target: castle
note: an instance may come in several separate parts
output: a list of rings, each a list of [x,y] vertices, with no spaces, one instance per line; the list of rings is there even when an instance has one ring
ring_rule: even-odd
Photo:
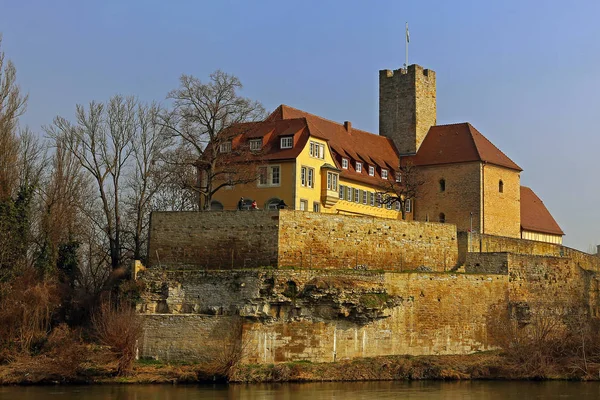
[[[243,133],[232,138],[230,149],[247,142],[251,149],[264,149],[259,182],[226,189],[213,201],[225,210],[209,212],[154,212],[151,217],[148,268],[137,274],[147,288],[138,307],[146,322],[139,355],[164,360],[204,360],[232,348],[240,348],[243,363],[271,363],[301,360],[319,362],[387,355],[465,354],[496,348],[495,329],[503,312],[525,327],[535,312],[560,318],[567,311],[581,306],[594,319],[600,312],[600,258],[561,245],[562,232],[539,198],[528,188],[520,187],[520,168],[468,123],[435,126],[435,73],[414,65],[402,70],[380,72],[380,136],[352,129],[351,123],[338,124],[282,105],[265,121],[248,124]],[[410,160],[425,178],[421,191],[402,210],[376,201],[375,195],[390,180],[402,180],[396,174],[404,160]],[[259,212],[236,211],[239,196],[251,196],[267,210]],[[292,207],[278,209],[280,199]]]
[[[221,146],[225,151],[244,146],[260,154],[259,179],[255,182],[226,187],[213,197],[211,208],[215,210],[235,210],[239,197],[245,197],[248,206],[254,200],[264,209],[275,209],[282,199],[292,209],[333,214],[364,215],[400,219],[403,213],[407,220],[445,222],[454,224],[461,230],[562,244],[563,232],[542,202],[531,189],[520,186],[521,168],[494,145],[469,123],[436,125],[436,73],[414,64],[405,69],[379,71],[379,135],[355,129],[349,121],[339,124],[282,104],[265,121],[240,124],[237,134]],[[402,165],[414,165],[423,184],[403,203],[384,203],[378,196],[390,188],[392,182],[402,183]]]

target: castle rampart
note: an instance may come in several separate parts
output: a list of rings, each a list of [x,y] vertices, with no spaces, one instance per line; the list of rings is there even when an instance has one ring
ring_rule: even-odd
[[[557,245],[496,236],[460,233],[457,241],[454,225],[396,221],[287,211],[276,212],[155,213],[152,218],[150,249],[159,253],[148,269],[139,273],[147,288],[139,309],[147,317],[140,356],[171,360],[200,360],[210,352],[218,352],[230,346],[243,344],[243,362],[268,363],[301,360],[317,362],[396,354],[465,354],[494,348],[494,328],[499,311],[508,310],[525,325],[532,314],[541,311],[560,316],[581,305],[595,317],[599,310],[598,257]],[[245,260],[242,246],[261,262],[275,260],[268,268],[249,268],[249,264],[237,264],[236,254]],[[443,265],[450,254],[457,259],[460,246],[466,273],[447,271]],[[392,261],[398,258],[397,248],[419,255],[404,270]],[[220,247],[228,243],[237,243],[232,262],[219,260]],[[264,254],[252,247],[252,239],[231,240],[242,236],[257,237],[256,231],[263,236],[260,247]],[[432,270],[420,268],[424,255],[428,255]],[[313,263],[291,255],[313,253]],[[364,265],[351,259],[360,250]],[[214,259],[217,265],[205,264]]]
[[[293,266],[297,268],[324,269],[377,269],[394,271],[411,270],[424,266],[427,270],[442,271],[452,269],[457,264],[456,226],[449,224],[412,222],[378,218],[340,215],[330,215],[297,211],[280,210],[275,212],[253,211],[229,211],[205,213],[185,212],[156,212],[152,214],[150,232],[150,266],[158,266],[212,269],[254,268],[261,266]]]

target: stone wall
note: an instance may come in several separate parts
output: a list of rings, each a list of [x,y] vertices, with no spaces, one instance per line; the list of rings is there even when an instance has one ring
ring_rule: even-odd
[[[239,318],[228,316],[211,316],[192,314],[143,314],[144,324],[144,331],[138,346],[140,357],[168,361],[199,361],[232,345],[233,340],[240,339],[231,333]]]
[[[484,217],[483,228],[478,231],[488,234],[504,236],[516,238],[520,238],[520,175],[518,171],[513,170],[489,164],[483,164],[482,169],[482,197],[483,207],[482,214]],[[500,193],[500,180],[504,184]]]
[[[462,264],[466,261],[467,253],[470,252],[479,253],[508,252],[518,254],[533,255],[556,256],[569,256],[576,251],[557,244],[527,240],[509,237],[472,233],[462,231],[457,233],[458,245],[458,263]]]
[[[184,268],[188,267],[208,269],[227,269],[276,265],[277,257],[278,220],[277,212],[255,211],[225,211],[221,212],[153,212],[151,216],[149,246],[149,267],[163,266]]]
[[[465,272],[470,273],[493,274],[507,274],[509,265],[509,253],[468,253],[466,257],[466,261],[464,265],[465,269]]]
[[[444,214],[446,223],[454,224],[460,232],[470,229],[472,223],[475,230],[480,231],[481,224],[479,218],[481,214],[481,162],[469,162],[464,163],[419,167],[419,179],[427,183],[420,187],[418,197],[415,202],[415,219],[419,221],[427,221],[438,222],[440,214]],[[445,190],[441,192],[440,182],[443,178],[445,182]]]
[[[453,268],[457,261],[456,226],[448,224],[413,222],[367,217],[348,216],[285,210],[272,212],[256,211],[230,211],[205,213],[189,212],[154,212],[151,217],[149,254],[151,267],[161,266],[183,268],[218,269],[247,268],[270,266],[327,269],[378,269],[400,271],[424,267],[428,270],[441,271]]]
[[[146,295],[141,309],[150,312],[163,300],[173,314],[145,315],[146,325],[140,356],[163,359],[198,360],[221,348],[223,343],[215,339],[222,335],[226,343],[233,337],[226,333],[236,317],[244,319],[243,332],[244,362],[267,363],[297,360],[327,361],[396,354],[462,354],[490,349],[494,346],[488,341],[486,316],[491,306],[502,304],[506,295],[507,275],[488,276],[473,274],[415,273],[400,273],[357,271],[275,270],[246,270],[242,271],[202,271],[172,272],[144,271],[142,275],[148,286],[157,290]],[[196,315],[196,311],[210,310],[215,303],[220,303],[216,316]],[[208,294],[212,289],[218,300],[212,300]],[[219,281],[223,284],[220,289],[213,286]]]
[[[280,212],[279,250],[279,265],[306,268],[333,269],[350,269],[359,268],[392,270],[396,271],[411,270],[424,266],[434,271],[450,270],[457,263],[456,227],[448,224],[412,222],[377,218],[338,215],[334,216],[316,213],[296,212]]]

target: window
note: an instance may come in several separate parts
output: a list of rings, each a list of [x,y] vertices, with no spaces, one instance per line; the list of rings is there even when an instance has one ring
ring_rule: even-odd
[[[369,176],[374,176],[375,172],[375,168],[372,166],[367,167],[369,168]]]
[[[439,216],[439,221],[440,223],[444,223],[446,222],[446,218],[444,213],[440,213]]]
[[[258,173],[259,177],[258,180],[258,184],[259,186],[263,185],[267,185],[267,178],[268,174],[267,171],[267,167],[259,167],[258,169]]]
[[[504,185],[502,180],[499,180],[499,193],[503,193],[503,191]]]
[[[362,172],[362,163],[360,162],[355,162],[355,168],[356,172]]]
[[[342,168],[344,169],[348,169],[348,159],[344,158],[342,158]]]
[[[351,187],[347,187],[347,194],[346,199],[351,202],[352,200],[352,189]]]
[[[362,193],[362,198],[363,204],[365,204],[366,205],[368,201],[367,196],[368,196],[368,192],[363,190]]]
[[[410,213],[412,212],[412,208],[411,199],[406,199],[405,202],[405,212]]]
[[[359,199],[360,194],[359,193],[359,189],[354,189],[354,202],[359,203],[360,201],[360,197]]]
[[[446,184],[445,179],[440,179],[439,183],[440,191],[440,192],[444,192],[446,189]]]
[[[400,211],[401,209],[401,205],[400,201],[398,201],[395,203],[395,207],[396,211]]]
[[[293,147],[293,137],[291,136],[287,136],[289,137],[282,137],[280,140],[280,148],[283,149],[288,149]]]
[[[402,174],[399,172],[397,172],[396,175],[396,182],[400,183],[401,181],[402,183]]]
[[[300,202],[300,210],[303,211],[307,211],[308,205],[308,201],[306,200],[301,199]]]
[[[309,167],[302,166],[301,169],[301,186],[307,187],[311,187],[312,189],[314,182],[314,169]]]
[[[313,141],[310,141],[309,146],[309,152],[310,156],[315,158],[324,159],[324,145]]]
[[[272,166],[271,169],[271,184],[274,185],[279,185],[280,183],[280,170],[279,166]]]
[[[386,169],[382,169],[381,173],[381,177],[384,179],[388,179],[388,170]]]
[[[316,202],[313,202],[313,212],[320,212],[320,203]]]
[[[345,187],[342,185],[340,185],[339,188],[339,199],[343,200],[344,198],[345,191]]]
[[[376,203],[377,201],[377,205],[380,209],[382,206],[382,197],[381,193],[377,193],[377,198]]]
[[[212,202],[211,200],[211,211],[222,211],[224,208],[222,203],[218,201],[213,200]]]
[[[389,210],[393,209],[392,208],[392,203],[391,199],[388,198],[386,201],[386,208]]]
[[[370,205],[373,206],[375,205],[375,195],[372,191],[370,194]]]
[[[330,172],[327,172],[327,190],[336,191],[338,190],[338,175],[334,173]]]
[[[257,151],[261,149],[262,147],[262,139],[251,139],[249,142],[250,150],[253,151]]]
[[[278,209],[281,207],[279,207],[282,201],[281,199],[277,198],[271,198],[266,202],[265,207],[266,210],[270,210],[273,211]]]
[[[258,186],[280,186],[280,165],[275,165],[273,166],[263,166],[258,168]]]
[[[226,141],[228,142],[221,143],[219,149],[220,153],[226,153],[231,152],[232,146],[232,145],[231,141]]]

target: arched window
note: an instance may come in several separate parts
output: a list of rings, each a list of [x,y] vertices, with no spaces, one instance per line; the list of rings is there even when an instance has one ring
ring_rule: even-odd
[[[279,209],[282,203],[282,201],[280,198],[274,197],[267,200],[267,202],[265,204],[265,210],[275,210]]]
[[[440,179],[439,183],[440,191],[443,192],[446,190],[446,184],[445,179]]]
[[[222,203],[218,201],[214,200],[212,201],[211,202],[211,210],[214,211],[222,211],[224,208]]]
[[[503,193],[504,185],[503,181],[501,180],[499,180],[499,193]]]
[[[444,213],[440,213],[439,216],[439,221],[440,223],[444,223],[446,222],[446,218]]]

